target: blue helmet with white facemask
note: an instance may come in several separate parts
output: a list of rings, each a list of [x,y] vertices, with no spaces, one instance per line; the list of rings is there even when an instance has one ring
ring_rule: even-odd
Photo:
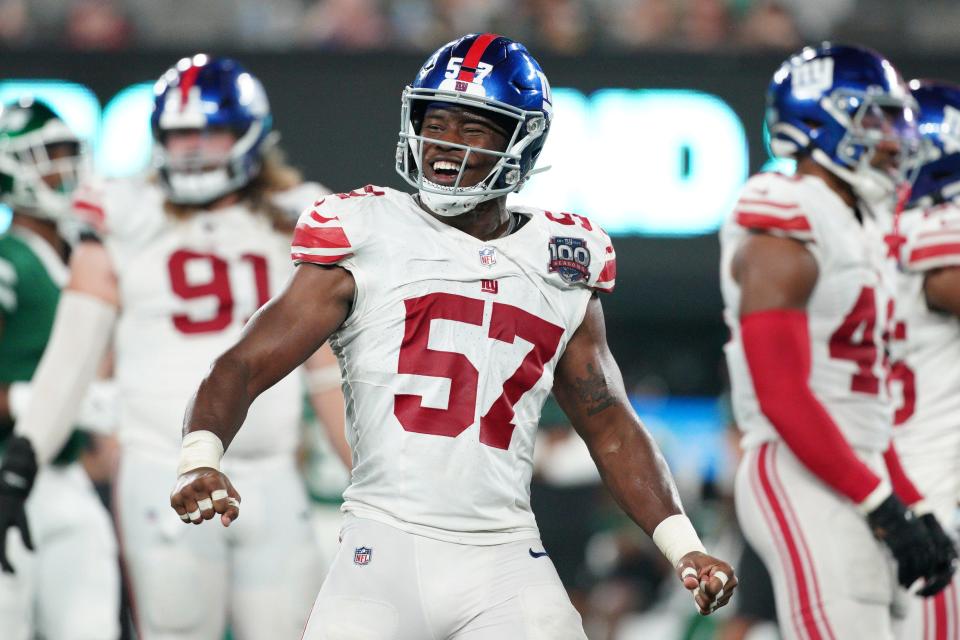
[[[960,195],[960,86],[945,82],[913,80],[908,84],[919,107],[918,128],[921,139],[921,166],[913,186],[908,206],[928,206],[953,199]]]
[[[887,59],[872,50],[860,47],[825,43],[817,47],[808,47],[787,59],[773,76],[767,92],[766,124],[770,135],[770,149],[776,157],[793,158],[806,154],[850,185],[860,199],[869,203],[892,200],[897,190],[910,181],[915,173],[918,142],[916,124],[915,103],[899,73]],[[899,155],[893,169],[885,172],[870,165],[878,146],[886,141],[899,144]]]
[[[552,116],[552,102],[548,80],[537,62],[522,44],[494,34],[470,34],[443,46],[429,58],[403,94],[400,136],[396,156],[396,171],[419,191],[421,199],[435,213],[447,216],[458,215],[473,208],[481,202],[519,190],[532,174],[548,134]],[[499,122],[507,123],[507,145],[503,152],[443,142],[443,145],[466,151],[456,180],[452,186],[435,184],[425,178],[422,171],[424,142],[431,139],[421,134],[421,125],[428,106],[437,104],[455,106],[474,110]],[[460,184],[470,154],[494,155],[498,160],[488,175],[476,185],[464,187]]]
[[[198,54],[192,57],[182,59],[161,76],[154,87],[155,101],[151,122],[155,143],[155,160],[161,184],[172,202],[183,204],[205,204],[244,186],[258,174],[262,165],[263,152],[272,144],[271,134],[272,120],[269,104],[261,83],[234,60]],[[220,157],[171,158],[164,148],[165,134],[178,130],[204,130],[224,129],[232,132],[237,138],[228,153]]]

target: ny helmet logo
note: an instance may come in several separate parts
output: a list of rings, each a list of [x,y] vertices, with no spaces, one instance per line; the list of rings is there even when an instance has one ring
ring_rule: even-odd
[[[834,59],[829,57],[805,61],[793,69],[791,86],[793,95],[797,100],[805,100],[818,99],[833,85],[834,73]]]

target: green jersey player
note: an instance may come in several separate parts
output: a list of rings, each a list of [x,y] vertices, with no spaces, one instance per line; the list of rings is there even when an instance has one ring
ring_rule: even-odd
[[[67,283],[69,246],[63,231],[69,225],[70,197],[84,166],[83,144],[48,105],[25,98],[0,110],[0,199],[14,210],[10,228],[0,236],[0,449],[7,449],[8,459],[0,469],[0,519],[14,519],[21,536],[0,546],[0,625],[6,638],[115,638],[119,636],[118,617],[119,583],[115,541],[108,515],[78,460],[82,437],[78,431],[61,452],[53,466],[38,473],[28,441],[14,434],[14,422],[28,402],[31,380],[50,337],[62,287]],[[34,488],[24,510],[20,496]],[[27,515],[32,525],[32,535],[26,524]]]

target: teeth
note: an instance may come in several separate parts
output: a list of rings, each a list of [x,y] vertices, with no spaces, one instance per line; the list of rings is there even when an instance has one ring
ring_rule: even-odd
[[[447,161],[437,161],[433,163],[433,171],[446,170],[459,171],[460,167],[459,164]]]

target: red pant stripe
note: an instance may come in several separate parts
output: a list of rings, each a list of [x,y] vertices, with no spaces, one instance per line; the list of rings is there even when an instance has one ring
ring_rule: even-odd
[[[836,640],[826,613],[823,606],[823,600],[819,586],[819,581],[812,556],[797,517],[777,471],[777,465],[775,450],[778,445],[774,443],[771,447],[770,462],[770,473],[774,488],[788,517],[788,524],[796,534],[800,551],[806,567],[809,571],[809,575],[814,599],[813,609],[819,613],[820,622],[830,640]]]
[[[773,489],[769,467],[769,460],[772,449],[769,442],[761,445],[758,467],[760,482],[765,496],[770,506],[780,535],[785,545],[796,580],[797,592],[799,596],[799,619],[811,640],[825,640],[814,618],[812,604],[810,600],[809,587],[800,556],[799,547],[795,538],[787,522],[785,513]]]
[[[750,451],[746,455],[751,456],[756,455],[756,462],[750,461],[751,472],[749,476],[751,486],[765,523],[769,531],[773,534],[772,539],[777,548],[778,555],[782,565],[786,582],[790,602],[796,602],[798,598],[795,590],[795,581],[793,577],[793,570],[787,554],[778,543],[780,538],[776,534],[777,529],[772,515],[769,511],[769,506],[766,501],[760,485],[758,469],[759,465],[759,452]],[[795,626],[795,630],[799,638],[806,637],[796,618],[791,614],[791,619]],[[782,623],[787,623],[784,619]]]

